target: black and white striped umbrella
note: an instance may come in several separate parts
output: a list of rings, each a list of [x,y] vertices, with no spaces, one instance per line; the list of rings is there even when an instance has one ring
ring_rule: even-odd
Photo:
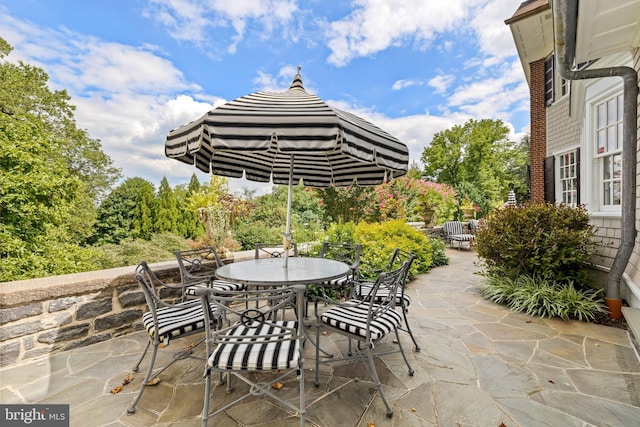
[[[367,185],[375,185],[406,173],[408,165],[408,149],[405,144],[371,123],[350,113],[331,107],[319,98],[306,92],[299,71],[288,90],[280,93],[258,92],[238,98],[210,111],[199,119],[169,132],[165,146],[165,155],[195,166],[202,171],[226,177],[245,178],[252,181],[289,185],[302,181],[304,185],[319,188],[332,186]],[[286,235],[290,233],[290,206],[288,206]]]

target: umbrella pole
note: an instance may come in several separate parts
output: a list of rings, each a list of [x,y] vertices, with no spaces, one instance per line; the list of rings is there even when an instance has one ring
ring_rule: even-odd
[[[283,244],[285,251],[285,256],[284,267],[287,268],[288,264],[288,258],[289,250],[292,238],[291,235],[291,220],[292,198],[292,185],[293,177],[294,157],[291,153],[288,186],[287,213],[286,224],[286,228],[283,240]]]

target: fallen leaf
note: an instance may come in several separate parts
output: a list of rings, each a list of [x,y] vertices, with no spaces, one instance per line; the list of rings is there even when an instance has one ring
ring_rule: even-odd
[[[508,427],[503,423],[502,423],[498,426],[501,427]]]
[[[548,380],[549,383],[554,384],[555,384],[555,381],[551,380]]]
[[[275,382],[271,384],[271,387],[274,389],[279,390],[283,388],[283,383],[277,382]]]
[[[595,347],[599,347],[600,345],[596,343],[595,346]]]
[[[159,377],[155,377],[157,378],[154,378],[147,383],[148,386],[152,386],[157,385],[160,381]]]
[[[326,335],[329,333],[326,331],[322,331],[322,335]]]
[[[526,323],[532,323],[532,321],[533,320],[530,319],[526,320]]]
[[[164,343],[160,343],[159,346],[159,348],[165,348],[165,344]]]
[[[393,339],[393,343],[396,344],[398,343],[398,340],[397,339]]]
[[[414,407],[412,407],[411,410],[412,412],[416,412],[418,410]]]
[[[375,427],[375,424],[373,423],[369,423],[368,422],[367,427]]]
[[[116,394],[122,391],[123,387],[122,386],[118,386],[116,387],[111,390],[111,394]]]
[[[133,375],[129,374],[123,380],[122,384],[123,386],[128,384],[132,382],[133,380]]]

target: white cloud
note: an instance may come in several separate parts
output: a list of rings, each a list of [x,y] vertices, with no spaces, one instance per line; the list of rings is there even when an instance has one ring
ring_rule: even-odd
[[[247,28],[250,24],[259,23],[260,29],[255,32],[256,37],[266,38],[277,30],[294,40],[296,39],[295,26],[291,25],[298,10],[295,0],[244,0],[240,1],[218,0],[150,0],[145,15],[164,26],[172,37],[178,40],[194,42],[203,46],[209,46],[220,41],[218,32],[214,35],[211,31],[232,27],[235,33],[227,38],[226,52],[232,54],[236,52],[238,44],[244,40]]]
[[[454,30],[467,16],[476,1],[452,0],[441,2],[418,0],[360,0],[356,2],[358,7],[347,17],[329,24],[325,34],[331,53],[327,61],[337,66],[343,66],[356,57],[367,56],[394,46],[414,43],[421,48],[427,47],[437,33]]]
[[[428,84],[434,88],[436,93],[440,94],[444,94],[447,90],[452,84],[455,80],[455,76],[451,75],[443,75],[441,74],[429,80]]]
[[[400,90],[409,87],[419,85],[417,86],[422,85],[422,82],[412,79],[400,79],[402,80],[397,80],[392,86],[393,91],[394,90]]]

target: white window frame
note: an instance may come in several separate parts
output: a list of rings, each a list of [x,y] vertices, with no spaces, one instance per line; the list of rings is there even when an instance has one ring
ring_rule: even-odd
[[[611,90],[592,100],[589,104],[590,125],[588,135],[590,142],[590,152],[592,157],[593,173],[592,195],[595,199],[598,212],[621,214],[620,196],[621,198],[622,176],[621,164],[622,160],[622,112],[622,88],[618,85],[615,90]],[[612,105],[616,107],[616,116],[609,121],[609,109]],[[617,199],[613,197],[615,184],[619,185],[619,195]],[[599,120],[599,112],[607,115],[604,121]],[[609,192],[605,193],[605,181],[609,181]],[[605,170],[609,170],[609,178],[604,178]]]
[[[556,201],[567,204],[573,206],[577,206],[579,185],[578,180],[580,163],[578,158],[577,147],[557,154],[556,155],[556,176],[558,177],[556,181],[557,186],[556,191]],[[564,163],[567,159],[571,161],[566,164]]]

